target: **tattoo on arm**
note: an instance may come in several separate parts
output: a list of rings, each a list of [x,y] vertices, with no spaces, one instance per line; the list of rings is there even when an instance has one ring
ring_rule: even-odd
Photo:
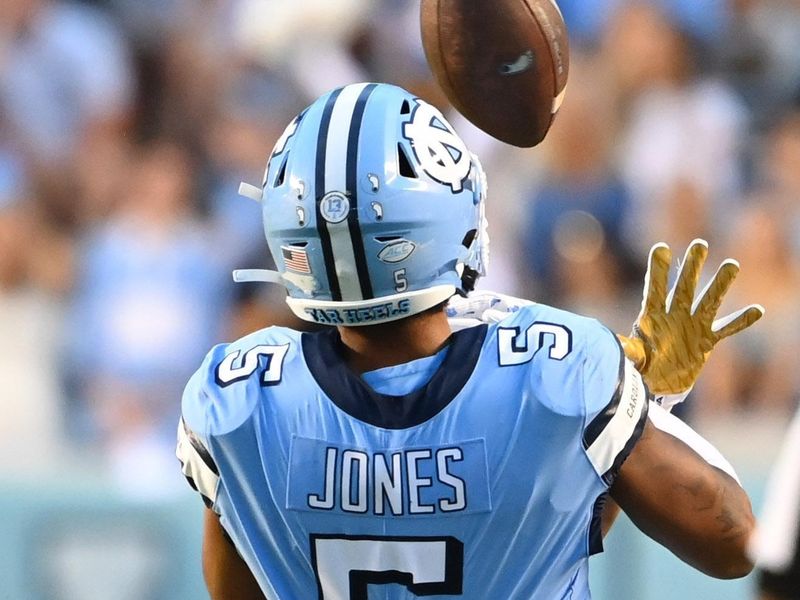
[[[644,434],[620,472],[620,476],[611,491],[612,496],[643,531],[694,566],[713,576],[726,578],[743,576],[753,567],[746,554],[747,540],[754,527],[754,520],[748,498],[737,482],[723,471],[711,466],[680,440],[647,426]]]

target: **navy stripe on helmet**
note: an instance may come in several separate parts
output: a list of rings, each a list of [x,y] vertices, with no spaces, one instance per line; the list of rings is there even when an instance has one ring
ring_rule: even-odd
[[[324,107],[319,129],[316,154],[315,183],[316,209],[316,221],[318,233],[321,243],[326,272],[332,300],[341,301],[342,295],[336,270],[330,236],[327,226],[320,209],[321,201],[325,194],[325,174],[327,139],[334,106],[342,90],[341,88],[331,93]]]
[[[355,259],[357,273],[363,299],[372,299],[374,295],[368,269],[366,254],[359,221],[358,200],[359,191],[358,184],[358,155],[360,134],[367,102],[378,84],[368,84],[359,96],[354,109],[348,138],[346,172],[346,185],[351,206],[348,218],[348,223]]]

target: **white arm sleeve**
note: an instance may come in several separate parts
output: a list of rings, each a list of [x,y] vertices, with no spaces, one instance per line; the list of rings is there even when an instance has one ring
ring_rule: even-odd
[[[715,447],[696,432],[688,425],[654,402],[650,402],[649,419],[656,428],[681,440],[711,465],[725,472],[742,485],[733,467]]]

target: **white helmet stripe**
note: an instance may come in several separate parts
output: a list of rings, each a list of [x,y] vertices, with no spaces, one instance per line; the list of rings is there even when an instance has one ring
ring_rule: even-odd
[[[325,226],[329,237],[335,271],[341,294],[341,301],[356,301],[364,299],[356,265],[356,257],[348,217],[350,213],[350,199],[345,192],[353,193],[353,190],[347,190],[347,165],[349,136],[356,105],[368,84],[356,84],[343,88],[333,107],[326,144],[324,189],[321,194],[323,205],[318,215],[326,220]],[[326,203],[344,203],[345,208],[341,210],[332,210],[337,207]],[[316,193],[320,198],[320,190]]]
[[[350,194],[351,209],[348,218],[348,222],[353,242],[353,248],[355,256],[355,264],[361,289],[361,294],[364,299],[371,299],[375,297],[369,270],[365,244],[361,226],[360,217],[362,213],[360,205],[360,191],[358,183],[360,177],[364,175],[359,169],[359,151],[361,137],[368,101],[378,85],[373,83],[366,86],[360,95],[355,108],[348,141],[347,169],[346,185]]]
[[[343,88],[334,106],[328,134],[325,170],[325,193],[335,191],[344,192],[346,188],[346,162],[349,131],[355,107],[361,93],[369,84],[355,84]]]

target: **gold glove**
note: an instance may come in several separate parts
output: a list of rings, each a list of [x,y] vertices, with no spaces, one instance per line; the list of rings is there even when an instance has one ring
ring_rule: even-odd
[[[667,294],[668,278],[672,255],[670,248],[664,243],[655,244],[650,251],[643,295],[642,309],[634,325],[631,337],[619,336],[626,355],[636,366],[650,390],[656,397],[685,395],[693,386],[714,347],[719,341],[751,326],[763,316],[764,308],[759,305],[751,305],[716,321],[715,317],[725,295],[739,271],[739,263],[732,259],[725,259],[709,283],[695,300],[695,292],[703,266],[708,254],[708,244],[703,240],[696,240],[688,247],[674,287]]]

